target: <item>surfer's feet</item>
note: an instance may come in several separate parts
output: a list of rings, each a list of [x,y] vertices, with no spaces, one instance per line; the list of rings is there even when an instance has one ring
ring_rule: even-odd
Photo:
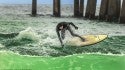
[[[62,48],[64,47],[64,44],[61,44]]]
[[[86,40],[84,38],[80,38],[82,39],[80,40],[84,42]]]

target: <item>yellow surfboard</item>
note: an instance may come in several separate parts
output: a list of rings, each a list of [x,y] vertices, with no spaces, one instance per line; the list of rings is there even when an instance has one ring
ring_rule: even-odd
[[[107,35],[85,35],[81,36],[85,39],[84,43],[83,40],[82,42],[80,38],[76,37],[73,38],[67,41],[66,40],[66,45],[73,46],[83,46],[95,44],[101,41],[102,41],[108,37]]]

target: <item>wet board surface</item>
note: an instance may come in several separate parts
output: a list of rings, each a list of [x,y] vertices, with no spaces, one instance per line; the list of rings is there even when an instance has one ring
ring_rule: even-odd
[[[71,39],[66,42],[66,45],[75,46],[83,46],[95,44],[101,41],[102,41],[108,37],[107,35],[85,35],[84,37],[84,35],[81,37],[85,39],[84,43],[83,40],[82,42],[80,38],[76,37],[75,37]]]

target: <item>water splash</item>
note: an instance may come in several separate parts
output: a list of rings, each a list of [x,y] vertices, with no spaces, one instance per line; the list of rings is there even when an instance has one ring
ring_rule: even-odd
[[[108,53],[117,54],[125,54],[125,47],[124,49],[125,43],[124,45],[125,40],[125,36],[116,36],[110,37],[107,39],[97,44],[83,47],[74,47],[66,46],[63,48],[62,49],[58,40],[58,37],[54,36],[57,34],[53,34],[54,32],[53,30],[52,34],[47,32],[49,32],[49,31],[41,33],[42,34],[38,34],[38,32],[37,32],[30,27],[29,27],[25,30],[20,32],[17,36],[13,38],[3,40],[6,42],[2,43],[4,47],[9,47],[8,50],[19,53],[20,54],[25,55],[29,55],[46,56],[64,56],[82,53],[96,53],[98,52],[102,54],[110,54]],[[66,41],[66,40],[67,39],[63,40]]]
[[[26,39],[33,40],[31,41],[38,42],[39,40],[39,35],[30,27],[29,27],[25,30],[20,32],[18,36],[16,38],[17,40]]]
[[[18,46],[32,43],[35,43],[39,42],[39,36],[34,30],[33,31],[31,27],[29,27],[25,30],[20,32],[16,37],[7,39],[7,41],[6,39],[4,43],[3,43],[6,47],[11,46]]]
[[[0,44],[0,48],[6,47],[4,45]]]

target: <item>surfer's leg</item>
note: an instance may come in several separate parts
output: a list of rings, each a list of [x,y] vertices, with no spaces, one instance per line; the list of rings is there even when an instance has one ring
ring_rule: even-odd
[[[61,38],[64,39],[65,37],[65,29],[61,30]]]
[[[84,41],[86,40],[77,34],[73,33],[73,32],[69,26],[68,29],[72,36],[74,36],[78,37],[83,41]]]

